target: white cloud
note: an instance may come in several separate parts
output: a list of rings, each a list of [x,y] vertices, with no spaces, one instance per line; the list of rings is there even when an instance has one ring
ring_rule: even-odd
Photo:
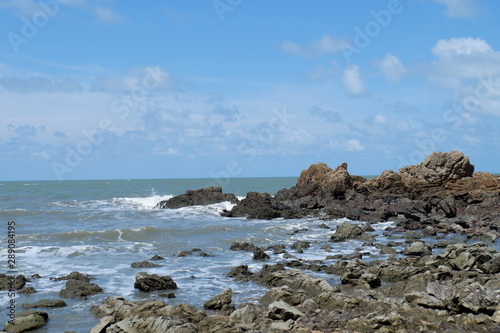
[[[406,69],[400,59],[390,53],[387,53],[386,57],[377,65],[381,73],[391,82],[398,82],[402,75],[406,73]]]
[[[0,89],[7,91],[26,93],[47,92],[62,92],[66,93],[71,92],[79,92],[83,90],[82,86],[75,80],[67,78],[59,79],[43,76],[31,76],[27,77],[5,76],[0,78]]]
[[[373,119],[373,123],[376,124],[386,124],[388,121],[389,120],[387,116],[380,114],[376,114]]]
[[[366,93],[364,82],[362,76],[360,72],[360,67],[357,65],[351,65],[345,69],[343,75],[343,81],[344,85],[349,92],[353,95],[362,95]]]
[[[94,12],[98,19],[103,22],[108,23],[115,24],[119,24],[126,23],[127,21],[128,20],[121,15],[115,12],[111,9],[107,7],[99,6],[95,6],[94,8]]]
[[[478,6],[476,4],[473,0],[432,0],[435,2],[446,6],[445,15],[450,17],[457,18],[467,18],[474,17],[478,14],[479,10]]]
[[[341,50],[342,39],[329,35],[325,35],[319,39],[312,41],[309,45],[305,46],[301,46],[293,42],[289,41],[285,41],[281,43],[281,49],[286,52],[296,56],[303,57],[321,56],[320,55],[335,53]]]
[[[485,41],[479,38],[473,38],[469,37],[467,38],[452,38],[448,40],[439,40],[437,44],[432,48],[432,52],[439,58],[448,58],[458,56],[476,56],[485,55],[493,53],[492,47]]]
[[[479,143],[482,141],[480,140],[479,139],[466,134],[461,137],[467,142],[471,144],[474,144]]]
[[[364,148],[360,142],[360,141],[355,139],[351,139],[346,141],[346,150],[349,151],[359,151],[364,150]]]

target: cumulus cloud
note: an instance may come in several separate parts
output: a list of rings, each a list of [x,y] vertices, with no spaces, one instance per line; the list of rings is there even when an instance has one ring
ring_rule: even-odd
[[[383,75],[391,82],[398,82],[402,75],[406,73],[406,69],[400,59],[390,53],[387,53],[386,57],[378,64],[378,68]]]
[[[449,58],[459,56],[478,56],[487,55],[493,53],[492,47],[485,41],[479,38],[473,38],[469,37],[467,38],[452,38],[448,40],[439,40],[436,45],[432,48],[432,52],[439,58]]]
[[[329,35],[325,35],[319,39],[313,41],[306,46],[301,46],[293,42],[289,41],[285,41],[281,43],[281,48],[282,50],[295,56],[304,57],[309,57],[318,56],[326,54],[330,54],[335,53],[341,50],[341,46],[344,41],[340,38]]]
[[[476,3],[472,0],[432,0],[435,2],[446,6],[445,15],[449,17],[456,18],[468,18],[475,17],[479,13],[479,9]]]
[[[346,89],[353,95],[357,96],[365,94],[366,92],[364,81],[362,76],[360,72],[360,67],[357,65],[351,65],[345,69],[343,75],[343,82]]]

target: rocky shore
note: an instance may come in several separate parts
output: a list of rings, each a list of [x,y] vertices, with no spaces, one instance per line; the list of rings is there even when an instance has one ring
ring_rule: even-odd
[[[288,247],[283,244],[265,247],[247,242],[234,242],[229,250],[251,252],[255,261],[263,264],[257,272],[245,265],[227,268],[226,276],[243,283],[251,282],[268,288],[268,292],[255,303],[233,304],[233,290],[227,288],[211,299],[204,300],[203,310],[184,303],[174,304],[156,297],[140,301],[130,301],[120,297],[108,297],[99,305],[92,306],[91,312],[100,320],[90,333],[217,332],[493,332],[500,332],[500,253],[493,248],[500,233],[500,177],[485,172],[474,172],[474,167],[464,155],[458,152],[432,153],[422,164],[401,168],[399,172],[385,171],[379,176],[369,179],[348,174],[346,162],[332,170],[321,162],[303,171],[294,187],[281,190],[274,196],[264,193],[251,192],[242,200],[215,187],[191,191],[158,204],[156,208],[167,209],[229,201],[237,204],[229,211],[223,211],[222,216],[260,219],[316,217],[325,222],[318,226],[328,235],[321,247],[328,250],[329,244],[346,242],[355,239],[379,250],[381,258],[366,256],[362,250],[346,255],[333,254],[322,260],[307,261],[296,257],[310,250],[310,242],[297,241]],[[162,292],[165,298],[174,298],[179,285],[169,276],[160,276],[142,271],[136,274],[134,288],[146,292]],[[75,272],[58,279],[67,281],[59,297],[85,299],[104,291],[83,274]],[[21,314],[14,325],[6,324],[5,332],[21,332],[42,326],[49,318],[50,312],[29,310]],[[379,243],[371,224],[393,220],[395,227],[386,229],[385,234],[394,240],[386,244]],[[64,306],[64,300],[45,301],[40,304],[31,304],[28,308]],[[331,230],[328,221],[344,217],[357,223],[345,222]],[[15,289],[26,290],[29,279],[18,275]],[[195,255],[210,256],[199,249],[179,252],[178,257]],[[446,234],[458,234],[472,242],[442,240]],[[148,260],[130,265],[143,270],[157,265]],[[0,276],[0,287],[5,290],[8,277]],[[264,264],[271,258],[283,258],[274,264]],[[149,260],[164,259],[157,255]]]

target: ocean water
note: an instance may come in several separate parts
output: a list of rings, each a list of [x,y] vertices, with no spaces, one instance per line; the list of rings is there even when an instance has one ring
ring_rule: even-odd
[[[233,303],[256,302],[267,290],[250,282],[237,282],[224,276],[236,265],[246,264],[255,272],[265,263],[271,264],[282,260],[282,255],[272,255],[269,261],[257,262],[252,259],[252,253],[228,250],[233,241],[249,241],[261,247],[285,243],[288,252],[302,259],[324,259],[328,255],[350,253],[359,248],[376,256],[379,252],[375,247],[362,247],[363,242],[354,240],[342,243],[327,242],[333,231],[318,227],[322,222],[333,228],[344,220],[322,221],[316,217],[290,220],[279,219],[270,221],[220,217],[220,212],[233,206],[228,202],[212,205],[160,210],[154,208],[157,203],[189,190],[212,185],[210,179],[182,179],[170,180],[160,179],[156,180],[125,180],[0,182],[0,233],[2,240],[0,272],[7,273],[7,221],[16,221],[16,256],[18,273],[29,277],[34,274],[42,275],[40,279],[32,279],[26,286],[33,286],[38,292],[31,295],[16,295],[17,312],[22,311],[21,303],[34,303],[41,299],[59,299],[59,291],[64,288],[65,281],[53,282],[49,277],[60,277],[75,270],[93,277],[92,281],[104,289],[104,294],[93,296],[89,300],[67,299],[68,307],[57,309],[41,309],[49,313],[50,319],[47,325],[34,332],[88,332],[98,321],[89,310],[92,305],[99,305],[106,296],[121,296],[131,300],[159,298],[170,304],[185,302],[201,308],[204,302],[228,287],[234,288]],[[234,178],[224,184],[223,190],[244,197],[248,191],[275,193],[282,188],[289,188],[296,183],[297,178]],[[175,299],[163,299],[156,293],[143,293],[133,288],[135,276],[140,271],[171,276],[178,285]],[[131,269],[131,263],[150,259],[156,253],[166,259],[154,262],[160,267],[143,269]],[[313,244],[302,254],[290,249],[290,245],[297,240],[307,240]],[[386,222],[374,225],[377,242],[389,241],[381,234],[392,223]],[[199,248],[211,257],[201,257],[195,254],[185,257],[177,257],[178,251],[189,251],[194,248]],[[3,290],[0,294],[0,303],[7,305],[9,301],[8,293]],[[338,283],[337,276],[315,273],[333,283]],[[9,319],[4,305],[1,325]],[[328,252],[320,248],[327,243],[333,248]],[[301,228],[308,230],[293,233]]]

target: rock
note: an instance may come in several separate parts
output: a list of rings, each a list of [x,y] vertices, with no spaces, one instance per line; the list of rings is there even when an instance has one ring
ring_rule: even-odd
[[[45,325],[49,317],[46,312],[38,311],[22,311],[16,315],[16,318],[12,321],[7,322],[4,329],[6,332],[13,333],[17,333],[24,332],[36,329],[41,327]]]
[[[292,249],[299,250],[308,249],[310,247],[311,243],[307,241],[297,241],[293,243],[291,247]]]
[[[85,298],[94,295],[99,294],[103,292],[102,288],[97,285],[83,280],[71,279],[67,280],[65,288],[60,291],[59,295],[64,298],[79,298],[77,297]]]
[[[406,255],[412,255],[417,256],[428,255],[432,253],[432,251],[431,247],[423,243],[423,242],[418,241],[410,244],[411,245],[406,246],[403,252]]]
[[[178,257],[185,257],[191,255],[191,252],[189,251],[180,251],[177,256]]]
[[[178,288],[176,284],[170,276],[159,276],[155,274],[150,274],[143,272],[141,272],[136,275],[135,279],[134,288],[147,292],[162,290],[176,289]]]
[[[262,248],[258,247],[256,247],[253,251],[253,259],[256,260],[266,260],[271,258],[264,252]]]
[[[375,244],[375,247],[380,250],[380,254],[388,254],[393,255],[397,254],[397,250],[389,246],[382,244]]]
[[[239,281],[251,281],[253,278],[254,273],[250,272],[247,265],[243,265],[235,267],[225,276],[233,278]]]
[[[281,254],[286,253],[286,246],[283,244],[276,244],[278,245],[273,245],[268,247],[266,250],[272,250],[274,254]]]
[[[0,290],[19,290],[23,288],[28,280],[24,275],[12,275],[0,274]]]
[[[228,194],[222,193],[222,187],[208,187],[196,190],[189,190],[184,194],[179,195],[172,198],[168,200],[159,202],[156,207],[162,209],[169,208],[173,209],[178,208],[189,206],[202,205],[206,205],[218,203],[228,201],[232,203],[236,203],[239,201],[234,194]]]
[[[158,267],[160,266],[153,263],[147,261],[143,261],[141,262],[135,262],[131,264],[131,267],[134,268],[149,268]]]
[[[164,260],[165,258],[158,255],[154,255],[154,256],[149,259],[151,260]]]
[[[268,308],[268,315],[270,319],[277,320],[281,320],[286,321],[290,319],[295,320],[305,315],[301,311],[296,308],[291,306],[283,301],[277,301],[270,304]]]
[[[252,304],[248,304],[243,307],[234,311],[229,317],[229,321],[230,325],[244,325],[248,329],[252,329],[256,324],[257,319],[262,316],[262,310],[259,306]]]
[[[220,310],[222,309],[224,305],[229,305],[232,301],[232,290],[233,289],[229,288],[220,293],[220,294],[215,296],[206,302],[204,304],[204,308],[208,310]]]
[[[408,166],[400,169],[401,180],[406,186],[431,184],[440,185],[449,181],[455,181],[467,177],[472,177],[474,170],[474,166],[470,163],[468,158],[459,152],[453,151],[448,153],[436,152],[429,155],[421,164],[417,165]]]
[[[77,280],[87,282],[91,281],[89,280],[91,279],[87,276],[79,272],[75,271],[74,271],[69,274],[65,276],[57,278],[50,277],[52,278],[49,279],[53,281],[70,280]]]
[[[317,227],[325,229],[330,229],[330,227],[324,223],[321,224]]]
[[[249,242],[233,242],[230,247],[230,250],[237,251],[246,251],[253,252],[256,246],[253,244]]]
[[[462,289],[463,290],[458,289],[457,296],[459,300],[458,304],[462,307],[471,311],[475,313],[484,312],[493,314],[497,308],[500,302],[500,289],[486,288],[476,282],[475,282]]]
[[[38,292],[37,291],[34,287],[26,287],[21,289],[18,292],[21,294],[30,295]]]
[[[267,219],[265,220],[281,217],[282,215],[280,211],[276,205],[276,200],[267,193],[249,192],[246,197],[242,200],[230,211],[225,211],[220,215],[228,217],[245,217],[245,216],[249,219]]]
[[[24,308],[34,308],[43,307],[54,308],[65,307],[68,305],[62,300],[53,300],[43,299],[34,304],[22,304],[23,309]]]
[[[340,224],[337,228],[334,234],[331,236],[330,241],[335,242],[342,242],[348,239],[360,239],[363,234],[363,230],[357,225],[350,223],[345,222],[345,223]]]
[[[100,319],[98,324],[91,329],[89,333],[105,333],[107,332],[107,328],[116,323],[116,318],[113,316],[107,316]]]

